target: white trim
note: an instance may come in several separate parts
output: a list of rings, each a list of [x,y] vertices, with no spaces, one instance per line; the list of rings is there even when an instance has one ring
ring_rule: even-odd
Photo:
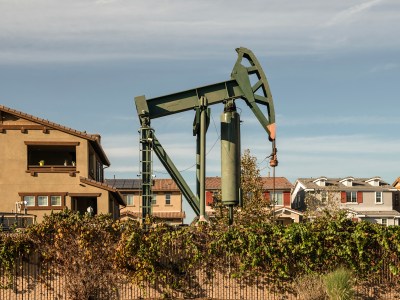
[[[383,193],[382,191],[375,191],[375,203],[377,205],[382,205],[384,204]],[[376,201],[377,199],[377,193],[381,193],[381,201],[379,202]]]
[[[275,213],[279,211],[283,211],[281,212],[284,213],[287,211],[301,216],[303,215],[303,213],[293,209],[286,207],[281,207],[274,210]]]
[[[373,177],[369,179],[365,180],[365,182],[373,186],[379,186],[380,182],[381,184],[382,179],[378,176],[377,177]],[[378,180],[378,185],[376,185],[374,184],[376,180],[377,182]]]
[[[340,180],[339,179],[339,183],[341,183],[346,186],[349,187],[353,186],[354,177],[349,176],[349,177],[344,178]]]

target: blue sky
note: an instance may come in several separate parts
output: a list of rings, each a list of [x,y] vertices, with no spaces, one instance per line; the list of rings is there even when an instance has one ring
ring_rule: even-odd
[[[400,2],[396,0],[281,1],[261,0],[236,1],[152,0],[73,0],[67,1],[45,0],[0,0],[0,103],[7,106],[80,130],[102,135],[102,143],[113,165],[106,172],[108,178],[136,178],[139,170],[138,130],[139,124],[133,100],[135,96],[144,95],[149,98],[230,79],[230,73],[236,60],[235,48],[241,46],[251,49],[259,60],[267,76],[273,96],[277,118],[277,140],[279,165],[275,175],[287,177],[293,183],[297,177],[329,176],[380,177],[391,183],[400,175],[400,142],[397,131],[400,121],[398,110],[400,87]],[[192,187],[194,181],[195,139],[192,135],[193,111],[153,121],[158,138],[183,174]],[[239,104],[242,116],[242,149],[249,148],[258,159],[264,177],[270,171],[264,159],[271,151],[267,135],[245,105]],[[211,106],[212,118],[207,138],[207,176],[220,175],[219,120],[222,106]],[[157,177],[168,177],[155,158],[154,169]]]

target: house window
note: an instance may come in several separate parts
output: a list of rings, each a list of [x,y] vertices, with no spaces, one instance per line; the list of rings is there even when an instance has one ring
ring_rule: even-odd
[[[62,202],[62,197],[59,195],[53,195],[55,196],[51,196],[51,206],[61,206]]]
[[[171,203],[171,194],[166,194],[165,197],[165,203],[166,205],[170,205]]]
[[[156,205],[157,203],[156,194],[153,194],[151,199],[151,203],[152,205]]]
[[[328,199],[327,195],[327,191],[323,190],[322,192],[321,190],[321,200],[323,203],[327,202],[327,197]]]
[[[281,192],[274,192],[276,193],[270,192],[270,198],[271,202],[274,201],[274,204],[277,205],[283,205],[283,193]]]
[[[36,210],[49,209],[62,209],[65,205],[65,197],[67,193],[52,193],[48,194],[44,193],[37,193],[33,194],[23,193],[19,193],[20,196],[25,205],[25,208]]]
[[[353,191],[351,192],[346,192],[346,202],[349,203],[357,203],[357,192]]]
[[[375,203],[380,204],[384,203],[383,202],[382,192],[376,192],[375,195]]]
[[[90,148],[88,164],[89,162],[89,176],[90,178],[99,182],[103,182],[104,176],[104,172],[103,165],[101,161],[92,148],[91,150]]]
[[[399,194],[394,194],[394,206],[399,206]]]
[[[48,196],[38,196],[38,206],[48,206]]]
[[[24,195],[23,200],[25,204],[25,206],[35,206],[35,196],[25,196]]]
[[[100,182],[103,182],[103,167],[102,163],[98,160],[97,162],[96,171],[96,180]]]
[[[125,197],[125,199],[128,207],[129,206],[133,206],[134,204],[134,195],[132,194],[127,194]]]
[[[381,224],[385,226],[387,226],[387,219],[386,218],[382,218],[381,220]]]
[[[64,168],[66,167],[73,168],[75,167],[76,157],[76,146],[80,143],[74,142],[56,142],[52,143],[44,142],[25,142],[27,145],[27,155],[28,169],[31,168],[43,167]]]

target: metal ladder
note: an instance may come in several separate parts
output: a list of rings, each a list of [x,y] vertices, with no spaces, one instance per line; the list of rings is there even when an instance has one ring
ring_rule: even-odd
[[[153,181],[152,175],[153,171],[152,152],[152,148],[153,137],[152,139],[153,130],[149,127],[141,127],[139,131],[140,135],[139,137],[140,141],[139,153],[140,155],[140,173],[142,180],[141,187],[142,207],[141,205],[142,220],[142,224],[145,224],[146,217],[152,215],[152,201],[153,195],[152,191]]]

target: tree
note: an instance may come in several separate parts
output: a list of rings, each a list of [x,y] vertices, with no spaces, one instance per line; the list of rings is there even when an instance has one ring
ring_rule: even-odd
[[[333,215],[337,214],[340,210],[339,204],[340,200],[340,194],[338,191],[336,186],[327,186],[320,189],[316,189],[312,191],[307,192],[304,199],[306,207],[305,215],[312,218],[324,216],[328,214]]]
[[[271,220],[272,214],[270,203],[265,197],[263,191],[263,184],[259,169],[257,165],[257,158],[251,155],[250,150],[246,149],[243,154],[241,160],[241,185],[242,207],[236,207],[234,211],[234,224],[247,224],[266,221],[268,222]],[[216,213],[217,219],[223,221],[226,225],[227,219],[227,208],[221,203],[221,193],[215,196],[213,207]]]

